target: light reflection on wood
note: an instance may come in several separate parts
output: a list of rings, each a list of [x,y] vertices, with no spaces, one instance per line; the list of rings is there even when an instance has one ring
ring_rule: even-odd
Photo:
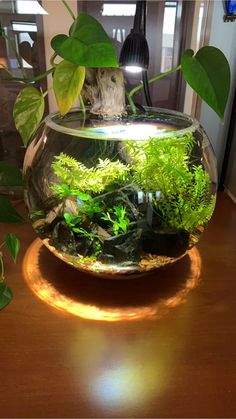
[[[45,248],[40,240],[36,239],[29,248],[25,256],[23,263],[23,274],[26,281],[31,290],[42,300],[51,306],[60,310],[82,318],[101,321],[120,321],[135,320],[147,318],[159,318],[167,314],[168,310],[173,308],[184,302],[188,293],[197,285],[200,279],[201,269],[201,258],[199,252],[195,247],[188,252],[188,256],[190,263],[190,267],[187,274],[183,271],[184,278],[181,279],[181,287],[175,292],[165,298],[159,298],[152,300],[149,305],[147,302],[135,304],[131,301],[130,305],[123,306],[99,304],[99,301],[92,304],[88,302],[80,300],[80,293],[76,292],[73,296],[67,295],[57,288],[53,282],[52,275],[50,270],[47,275],[47,270],[40,265],[40,252],[48,252]],[[51,255],[55,267],[60,262]],[[87,281],[94,281],[95,279],[86,275]],[[146,276],[138,280],[143,280],[143,287],[145,287]],[[74,270],[75,276],[80,274],[78,271]],[[157,281],[161,281],[161,271]],[[103,279],[98,279],[103,287]],[[124,280],[119,283],[124,288]],[[68,271],[74,268],[65,267]],[[64,281],[67,281],[67,277],[64,277]],[[172,268],[172,277],[173,275],[173,267]],[[58,269],[60,274],[60,266]],[[76,281],[76,277],[72,280]]]

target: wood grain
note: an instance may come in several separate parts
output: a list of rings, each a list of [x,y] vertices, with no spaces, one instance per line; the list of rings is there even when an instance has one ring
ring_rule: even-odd
[[[31,242],[36,239],[30,225],[1,226],[1,235],[10,230],[21,237],[22,247],[20,258],[15,266],[9,258],[6,263],[7,281],[14,294],[14,301],[0,313],[0,337],[1,347],[0,370],[0,418],[125,417],[218,417],[235,417],[236,409],[236,236],[236,205],[224,194],[220,192],[215,214],[198,247],[202,263],[201,280],[197,286],[186,295],[185,302],[164,312],[163,316],[112,322],[87,320],[52,307],[37,297],[28,286],[23,273],[23,260]],[[73,284],[72,270],[43,249],[41,256],[41,267],[46,277],[54,278],[62,293],[67,292],[75,298],[79,291],[85,301],[108,306],[130,306],[147,305],[159,298],[169,298],[172,291],[178,289],[181,269],[188,274],[187,260],[181,266],[171,267],[171,278],[165,273],[166,282],[157,275],[155,285],[146,277],[128,286],[110,285],[103,281],[88,277],[88,282],[75,270]]]

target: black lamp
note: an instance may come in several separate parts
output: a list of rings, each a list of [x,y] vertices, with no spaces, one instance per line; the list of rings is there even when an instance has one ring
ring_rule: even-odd
[[[149,64],[149,50],[147,41],[145,36],[146,32],[146,1],[142,1],[138,0],[136,3],[136,11],[134,19],[134,24],[129,35],[128,35],[123,44],[120,55],[119,63],[121,67],[125,68],[125,70],[135,73],[142,72],[142,78],[146,102],[148,106],[152,106],[148,84],[147,75],[147,71]]]
[[[149,63],[149,53],[148,44],[145,36],[146,16],[146,1],[136,1],[136,11],[134,19],[134,25],[130,33],[125,40],[121,50],[119,62],[120,66],[131,72],[140,72],[143,70],[147,70]]]

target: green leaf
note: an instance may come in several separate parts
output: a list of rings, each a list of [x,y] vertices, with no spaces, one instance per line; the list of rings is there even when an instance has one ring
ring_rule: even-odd
[[[53,83],[53,87],[55,94],[57,102],[61,115],[65,115],[70,109],[73,105],[76,100],[77,100],[83,86],[84,81],[85,77],[85,68],[65,60],[58,64],[54,74]]]
[[[1,38],[4,34],[4,32],[1,21],[0,22],[0,36]]]
[[[75,64],[87,67],[118,67],[118,64],[113,45],[109,37],[99,22],[94,18],[85,13],[80,13],[72,25],[69,32],[69,36],[61,34],[54,37],[51,42],[51,46],[59,56]]]
[[[90,195],[80,191],[74,191],[76,192],[75,195],[83,201],[92,201],[92,197]]]
[[[44,98],[42,93],[37,89],[33,87],[26,87],[19,93],[16,99],[13,110],[13,115],[16,127],[20,134],[22,138],[24,145],[26,146],[38,127],[42,119],[44,111]]]
[[[18,214],[13,206],[5,197],[0,195],[0,222],[10,223],[23,222],[24,222],[24,219]]]
[[[18,168],[13,165],[9,163],[4,161],[0,161],[0,186],[21,186],[22,184],[22,173]]]
[[[72,217],[69,213],[65,212],[63,215],[65,220],[68,225],[71,223],[72,219]]]
[[[12,233],[8,233],[5,237],[4,240],[8,249],[10,253],[13,258],[14,262],[16,262],[16,259],[20,249],[20,242],[18,238],[13,234]]]
[[[3,283],[0,283],[0,310],[4,308],[5,306],[9,304],[13,297],[12,291]]]
[[[195,56],[193,51],[189,49],[183,54],[181,62],[181,67],[185,80],[200,97],[213,109],[223,121],[224,113],[227,102],[230,86],[230,68],[227,60],[223,53],[217,48],[211,46],[207,46],[200,49]]]

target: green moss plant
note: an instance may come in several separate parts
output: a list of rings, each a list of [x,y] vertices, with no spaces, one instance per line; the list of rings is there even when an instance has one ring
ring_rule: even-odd
[[[95,167],[89,168],[72,157],[68,156],[61,152],[59,156],[55,156],[55,160],[52,164],[53,173],[59,178],[59,183],[52,183],[51,188],[54,193],[62,198],[71,195],[81,196],[81,192],[84,193],[94,195],[116,187],[117,184],[125,184],[130,178],[130,166],[124,164],[118,160],[112,162],[108,159],[99,159],[99,163]]]

